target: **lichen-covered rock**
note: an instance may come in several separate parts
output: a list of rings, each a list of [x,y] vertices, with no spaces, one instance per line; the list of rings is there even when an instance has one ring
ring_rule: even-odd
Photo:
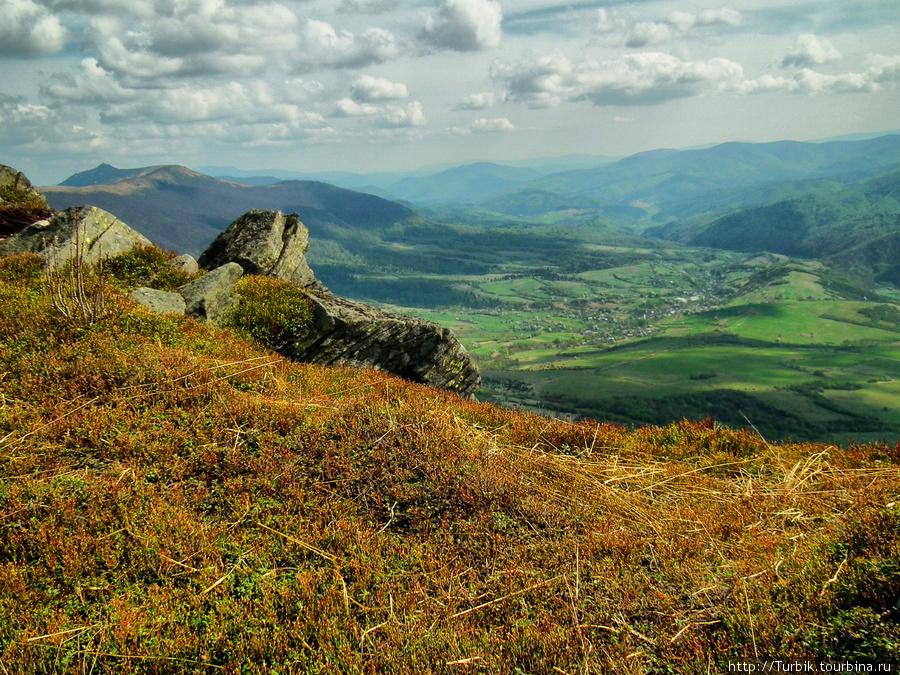
[[[161,314],[172,313],[180,315],[184,315],[186,310],[186,303],[183,296],[178,293],[159,290],[146,287],[139,287],[132,290],[130,294],[133,299],[140,304],[148,308],[152,312]]]
[[[48,220],[42,220],[30,225],[21,232],[0,242],[0,255],[9,255],[29,252],[38,253],[50,264],[62,264],[75,258],[77,248],[81,246],[83,262],[96,263],[102,258],[114,256],[129,250],[139,244],[148,246],[152,243],[145,237],[123,223],[110,213],[91,206],[77,206],[58,213]]]
[[[358,302],[338,297],[328,292],[309,292],[308,296],[313,308],[313,319],[307,331],[290,342],[280,351],[294,360],[325,365],[347,365],[373,367],[402,377],[409,380],[470,397],[477,391],[481,383],[479,371],[463,347],[448,329],[431,322],[411,317],[391,314]]]
[[[337,297],[326,290],[315,278],[305,259],[305,253],[308,248],[308,232],[296,214],[286,216],[276,211],[254,210],[240,217],[226,229],[200,257],[199,264],[206,269],[227,264],[241,268],[247,273],[275,277],[292,282],[303,288],[312,308],[312,320],[295,334],[279,338],[277,351],[294,360],[325,365],[342,364],[380,369],[412,381],[471,397],[480,386],[481,380],[477,367],[450,330],[428,321],[389,313],[358,302]],[[186,295],[189,314],[200,315]],[[219,271],[214,269],[207,277]]]
[[[35,188],[24,174],[11,167],[0,164],[0,205],[21,205],[25,203],[30,206],[48,207],[47,198]]]
[[[169,265],[174,269],[188,275],[196,275],[199,271],[199,263],[191,255],[183,254],[174,258],[169,261]]]
[[[243,275],[243,268],[236,263],[228,263],[210,271],[197,279],[178,288],[178,292],[184,298],[186,306],[185,311],[188,315],[213,323],[217,323],[229,309],[236,305],[237,299],[233,294],[234,287]]]
[[[246,273],[277,277],[304,287],[315,283],[315,277],[306,260],[305,254],[308,249],[308,231],[296,214],[285,215],[279,211],[263,210],[251,210],[233,222],[204,252],[198,261],[201,267],[209,269],[231,262],[239,263]]]

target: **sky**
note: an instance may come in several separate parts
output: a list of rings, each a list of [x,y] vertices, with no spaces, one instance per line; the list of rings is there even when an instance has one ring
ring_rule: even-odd
[[[483,161],[505,161],[587,154],[619,157],[657,148],[681,148],[732,141],[808,140],[900,129],[900,2],[894,0],[703,0],[107,0],[0,0],[0,162],[24,171],[36,184],[52,184],[104,162],[123,168],[164,164],[236,166],[248,170],[380,172]]]

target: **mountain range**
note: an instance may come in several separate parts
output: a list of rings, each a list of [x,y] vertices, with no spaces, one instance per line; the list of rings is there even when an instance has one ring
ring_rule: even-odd
[[[262,176],[224,180],[173,165],[121,170],[106,164],[75,175],[55,187],[41,188],[54,208],[90,203],[108,210],[166,248],[197,254],[235,218],[254,207],[298,212],[316,240],[338,242],[338,246],[365,255],[366,242],[383,247],[385,232],[419,227],[419,239],[435,238],[436,222],[463,223],[483,229],[491,223],[561,224],[628,233],[690,245],[746,251],[766,251],[804,257],[836,257],[837,261],[872,267],[874,275],[890,279],[900,276],[900,269],[885,251],[894,250],[900,219],[897,193],[900,180],[900,133],[859,140],[804,143],[787,141],[759,144],[731,143],[695,150],[656,150],[613,161],[600,157],[596,166],[547,174],[548,170],[565,164],[536,163],[531,166],[509,166],[487,163],[470,164],[389,182],[396,175],[380,174],[380,191],[391,192],[402,202],[317,181],[286,180],[264,185],[246,185],[235,180],[268,181]],[[403,257],[403,247],[393,246],[396,257]],[[368,176],[346,174],[361,183]],[[452,249],[454,238],[441,236]]]
[[[271,209],[298,213],[313,235],[327,238],[329,228],[360,230],[385,227],[418,219],[416,213],[406,206],[370,195],[314,181],[285,181],[265,186],[248,186],[213,178],[180,166],[160,166],[123,170],[104,164],[94,169],[74,175],[59,186],[41,188],[52,207],[59,209],[88,203],[113,213],[162,247],[197,255],[236,218],[252,208]]]

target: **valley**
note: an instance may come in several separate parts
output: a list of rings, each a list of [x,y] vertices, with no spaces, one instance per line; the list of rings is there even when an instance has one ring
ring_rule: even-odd
[[[297,211],[312,233],[308,259],[318,278],[335,293],[450,327],[479,364],[485,379],[478,399],[563,417],[642,425],[711,417],[725,426],[750,429],[772,441],[792,439],[839,443],[900,440],[900,292],[894,284],[900,264],[894,239],[900,238],[900,135],[852,143],[810,144],[729,144],[699,151],[661,151],[545,175],[538,171],[482,164],[401,180],[411,205],[314,181],[287,181],[251,186],[220,180],[176,166],[123,171],[106,166],[73,177],[65,187],[44,189],[53,207],[92,200],[160,243],[187,252],[200,248],[243,211],[260,207]]]

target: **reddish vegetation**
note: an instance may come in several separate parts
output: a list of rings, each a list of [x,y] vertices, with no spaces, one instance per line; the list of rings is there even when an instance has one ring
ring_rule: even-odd
[[[770,445],[753,432],[724,429],[710,420],[631,430],[613,425],[571,424],[458,399],[374,371],[294,365],[224,332],[184,319],[150,315],[110,288],[105,314],[90,326],[62,318],[53,309],[37,257],[21,256],[0,260],[0,561],[0,672],[453,673],[727,672],[728,660],[770,656],[886,660],[900,657],[897,599],[900,595],[900,449],[874,446]]]

